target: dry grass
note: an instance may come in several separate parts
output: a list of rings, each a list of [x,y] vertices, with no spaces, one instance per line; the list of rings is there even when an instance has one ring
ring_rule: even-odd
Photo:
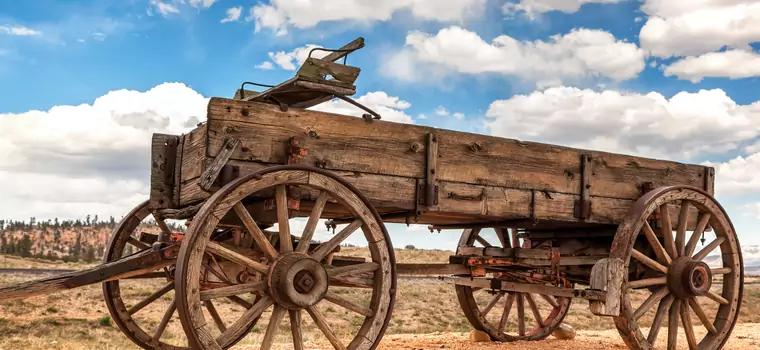
[[[113,323],[104,304],[101,285],[93,285],[46,296],[35,297],[24,300],[0,304],[0,349],[88,349],[138,349]],[[471,328],[458,304],[453,286],[434,280],[410,280],[400,279],[395,307],[387,334],[421,334],[439,332],[469,332]],[[565,322],[581,331],[614,330],[611,319],[594,316],[588,310],[588,303],[575,299]],[[331,327],[346,341],[364,318],[335,304],[324,302],[319,304]],[[129,305],[143,298],[160,287],[164,282],[157,280],[123,280],[122,296]],[[740,319],[740,323],[760,323],[760,285],[746,285]],[[396,252],[397,262],[447,262],[450,251],[400,250]],[[150,333],[156,327],[173,296],[172,292],[139,313],[138,323],[145,324]],[[225,299],[214,302],[228,326],[242,313],[243,308]],[[242,343],[240,348],[254,348],[262,336],[270,315],[268,310]],[[175,312],[162,340],[184,345],[184,334]],[[324,338],[304,312],[304,339],[315,341]],[[340,288],[336,291],[354,302],[369,298],[369,291]],[[29,275],[0,275],[0,286],[36,278]],[[288,317],[280,324],[277,341],[290,341]],[[36,262],[8,258],[15,267],[45,267]],[[340,254],[358,256],[366,254],[361,248],[344,248]],[[714,312],[715,303],[704,301],[708,314]],[[490,295],[479,297],[480,305],[485,305],[490,299]],[[650,322],[653,312],[645,317],[644,322]],[[638,298],[641,303],[645,295]],[[500,310],[498,304],[493,310]]]

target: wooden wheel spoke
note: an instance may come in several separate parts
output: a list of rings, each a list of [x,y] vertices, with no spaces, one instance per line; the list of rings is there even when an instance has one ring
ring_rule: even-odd
[[[243,266],[253,269],[266,275],[268,272],[268,267],[261,263],[257,262],[222,245],[216,242],[211,241],[207,243],[207,251],[211,253]]]
[[[683,256],[685,249],[685,238],[687,225],[689,217],[689,213],[690,203],[685,200],[681,201],[679,217],[676,232],[675,245],[679,256]]]
[[[726,305],[729,303],[727,299],[720,295],[712,291],[708,291],[705,295],[706,297],[719,303],[720,304]]]
[[[306,308],[306,309],[309,314],[314,321],[317,326],[325,336],[330,342],[336,350],[345,350],[346,348],[342,343],[337,337],[334,332],[331,328],[327,323],[323,315],[313,306],[310,306]]]
[[[657,338],[661,326],[665,316],[674,300],[675,299],[673,295],[669,295],[660,302],[647,339],[650,344],[654,344]]]
[[[730,267],[725,267],[721,268],[717,268],[711,269],[711,274],[715,275],[728,274],[732,273],[733,271],[734,270]]]
[[[248,325],[255,319],[261,316],[262,313],[274,303],[270,296],[264,294],[264,296],[247,309],[240,318],[229,327],[227,329],[217,340],[218,342],[223,343],[227,342],[240,336],[244,332],[246,331]]]
[[[236,295],[232,295],[234,296],[227,296],[226,298],[231,301],[241,306],[245,309],[249,309],[253,307],[253,305],[252,304]]]
[[[136,239],[135,237],[131,236],[127,239],[127,243],[128,243],[134,246],[140,250],[147,249],[151,247],[147,244]]]
[[[249,293],[261,292],[265,290],[268,282],[264,281],[250,283],[239,284],[200,291],[200,299],[203,301]]]
[[[170,320],[176,309],[176,299],[172,299],[172,300],[163,317],[157,329],[156,329],[152,338],[154,341],[158,342],[163,334]]]
[[[649,311],[655,304],[659,302],[667,295],[668,295],[669,291],[668,287],[664,286],[651,294],[639,307],[633,314],[633,319],[636,320],[640,319],[643,315]]]
[[[332,277],[329,278],[329,285],[332,286],[348,287],[361,288],[374,288],[374,280],[367,278],[345,275],[346,276]]]
[[[286,185],[278,185],[275,194],[276,199],[277,219],[279,235],[279,240],[280,252],[289,252],[293,250],[290,233],[287,192],[286,189]]]
[[[524,318],[525,312],[524,304],[523,293],[517,293],[517,304],[518,332],[519,336],[525,336],[525,322]]]
[[[337,247],[347,238],[360,227],[363,225],[363,221],[360,219],[356,219],[329,240],[319,245],[315,251],[311,255],[312,258],[320,262],[326,255]]]
[[[258,246],[267,256],[271,260],[276,259],[279,255],[257,224],[243,204],[241,202],[237,202],[233,208],[240,219]]]
[[[476,241],[480,243],[485,247],[494,247],[490,243],[479,235],[478,234],[475,238]]]
[[[290,319],[291,330],[294,348],[294,350],[303,350],[304,347],[303,342],[303,336],[301,330],[301,314],[300,310],[288,310]]]
[[[671,305],[669,310],[668,323],[668,349],[676,349],[677,347],[679,315],[681,300],[676,298]]]
[[[667,277],[662,276],[664,277],[649,278],[632,281],[627,283],[627,288],[632,289],[652,286],[659,285],[663,285],[667,283]]]
[[[515,297],[514,293],[509,293],[506,300],[504,309],[503,310],[502,316],[499,323],[499,331],[503,332],[506,326],[508,319]]]
[[[717,247],[725,241],[725,237],[717,237],[716,239],[711,242],[701,250],[692,257],[695,260],[700,261],[702,260],[711,252]]]
[[[335,277],[360,274],[374,272],[381,266],[375,262],[368,262],[366,263],[362,263],[343,266],[331,268],[327,269],[327,273],[329,277]]]
[[[495,229],[496,235],[499,240],[501,247],[506,248],[510,247],[511,245],[510,238],[509,240],[508,232],[506,228],[498,228],[500,229]]]
[[[169,282],[160,289],[156,291],[130,308],[128,311],[128,315],[132,315],[146,306],[150,304],[164,295],[174,288],[174,282]]]
[[[204,300],[203,303],[212,318],[215,323],[217,327],[222,333],[226,331],[226,327],[222,319],[213,304],[211,300]]]
[[[355,312],[367,317],[371,317],[375,314],[370,308],[358,305],[330,291],[328,291],[323,298],[335,304],[343,307],[347,309]]]
[[[275,304],[274,309],[271,315],[269,324],[268,325],[263,339],[261,345],[260,349],[265,350],[270,349],[272,345],[279,326],[282,320],[286,310],[285,308],[279,305]]]
[[[647,266],[657,271],[667,274],[668,268],[662,265],[635,249],[633,248],[631,253],[632,257],[639,261],[643,263]]]
[[[696,226],[685,248],[684,256],[692,256],[696,247],[697,243],[704,231],[711,217],[711,213],[703,213],[700,216]]]
[[[678,256],[673,234],[671,219],[669,208],[669,204],[667,202],[662,204],[659,208],[660,213],[660,217],[661,233],[664,241],[664,245],[667,251],[671,257],[676,257]]]
[[[557,308],[560,306],[559,304],[552,296],[544,294],[540,294],[540,296],[552,306],[552,307]]]
[[[650,245],[653,249],[656,255],[660,261],[666,264],[670,264],[672,261],[671,257],[659,241],[650,225],[647,221],[643,221],[642,229]]]
[[[484,319],[492,309],[504,295],[505,294],[504,292],[500,292],[494,296],[489,304],[485,307],[481,313],[483,317]]]
[[[696,299],[697,298],[692,298],[688,300],[689,305],[694,312],[700,320],[704,327],[710,332],[717,335],[718,332],[713,323],[708,317]]]
[[[685,333],[689,349],[697,349],[697,343],[694,332],[689,310],[689,305],[687,301],[681,301],[680,313],[681,319]]]
[[[329,192],[322,191],[319,195],[313,207],[308,220],[295,251],[299,252],[306,253],[310,244],[310,242],[315,232],[317,225],[329,196]]]
[[[537,305],[533,297],[532,293],[526,293],[525,296],[531,309],[531,310],[539,328],[545,327],[544,322]]]

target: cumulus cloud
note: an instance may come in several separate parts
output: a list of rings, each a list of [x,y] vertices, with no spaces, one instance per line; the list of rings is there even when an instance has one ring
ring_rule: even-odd
[[[217,0],[172,0],[170,4],[170,2],[165,2],[161,0],[151,0],[150,5],[148,9],[148,14],[152,16],[152,11],[155,10],[164,17],[168,17],[172,14],[177,14],[181,12],[180,9],[180,5],[187,5],[193,8],[203,9],[204,8],[206,9],[212,6]]]
[[[705,165],[716,167],[716,178],[715,191],[717,195],[741,195],[751,193],[760,193],[760,177],[757,175],[760,174],[760,153],[753,153],[746,157],[740,156],[722,163],[714,162],[704,162]],[[760,210],[756,212],[760,213]]]
[[[485,0],[463,0],[451,1],[429,0],[391,0],[370,2],[361,0],[329,1],[306,0],[302,1],[276,0],[271,0],[269,4],[259,4],[251,8],[249,16],[247,20],[255,22],[255,31],[258,32],[263,29],[269,29],[279,36],[287,34],[290,27],[301,29],[312,28],[323,22],[348,21],[360,23],[371,23],[377,21],[389,21],[395,13],[401,11],[408,11],[416,18],[422,20],[450,22],[460,22],[483,12]]]
[[[386,92],[380,91],[370,92],[355,100],[379,114],[383,120],[404,123],[414,123],[414,119],[403,111],[411,106],[411,104],[394,96],[389,96]],[[340,99],[336,99],[313,107],[310,109],[359,117],[367,112]]]
[[[669,65],[663,73],[667,76],[675,76],[681,79],[697,83],[701,81],[705,78],[714,77],[723,77],[735,79],[760,76],[760,54],[750,51],[736,49],[722,52],[712,52],[697,56],[688,57],[677,61]]]
[[[238,7],[234,7],[226,9],[226,17],[219,22],[224,23],[238,21],[241,16],[242,12],[242,8],[243,7],[239,6]]]
[[[740,142],[749,142],[760,135],[760,102],[742,106],[735,102],[720,89],[702,90],[694,93],[682,92],[668,98],[654,91],[646,94],[614,91],[598,91],[568,87],[555,87],[493,102],[485,113],[488,118],[487,126],[492,134],[506,137],[628,154],[685,161],[690,161],[701,155],[713,153],[718,154],[737,150]]]
[[[144,92],[129,90],[112,91],[88,104],[72,106],[56,106],[46,111],[35,110],[17,114],[0,114],[0,159],[4,160],[0,166],[0,191],[3,195],[0,211],[7,217],[79,217],[87,213],[95,213],[120,217],[141,201],[147,199],[150,167],[150,143],[152,132],[178,134],[188,131],[205,118],[207,99],[183,84],[165,83]]]
[[[753,0],[647,0],[641,8],[649,17],[639,34],[641,46],[653,55],[664,58],[676,56],[692,56],[719,50],[723,47],[748,49],[750,43],[760,41],[760,8],[760,2]]]
[[[583,5],[595,3],[598,4],[613,4],[624,0],[520,0],[519,3],[508,2],[502,6],[505,14],[512,15],[519,13],[523,13],[529,18],[534,19],[544,13],[555,11],[559,11],[565,13],[574,13],[580,10]]]
[[[474,32],[457,26],[451,26],[433,34],[416,31],[407,34],[405,47],[388,61],[388,72],[401,80],[417,80],[441,74],[441,70],[465,74],[480,74],[497,73],[535,81],[544,84],[551,81],[553,86],[561,79],[579,79],[595,77],[609,78],[618,81],[633,78],[644,69],[646,56],[635,44],[615,39],[613,35],[603,30],[583,29],[575,29],[565,34],[552,36],[546,41],[521,41],[506,35],[501,35],[487,42]]]

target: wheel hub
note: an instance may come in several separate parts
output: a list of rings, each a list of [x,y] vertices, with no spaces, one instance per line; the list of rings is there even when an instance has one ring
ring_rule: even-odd
[[[328,288],[328,278],[326,270],[321,263],[302,253],[291,252],[283,254],[274,261],[268,273],[268,292],[277,304],[292,310],[297,310],[316,304],[324,297]]]
[[[670,266],[667,278],[669,288],[674,295],[680,298],[690,298],[705,295],[710,289],[712,282],[712,275],[709,266],[702,261],[695,261],[688,257],[681,257],[674,261]]]

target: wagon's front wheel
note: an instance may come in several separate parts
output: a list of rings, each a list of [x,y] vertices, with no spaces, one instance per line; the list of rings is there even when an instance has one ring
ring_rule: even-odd
[[[536,293],[508,292],[499,292],[493,293],[487,289],[479,289],[464,285],[455,285],[457,298],[464,313],[471,325],[476,329],[488,333],[491,338],[500,341],[512,341],[525,340],[530,341],[543,340],[553,333],[560,325],[569,311],[571,298],[553,296]],[[488,238],[480,228],[464,229],[459,242],[458,247],[474,247],[478,245],[482,247],[503,248],[515,248],[523,246],[517,235],[512,235],[508,229],[500,228],[495,228],[493,232],[496,236]],[[488,278],[502,279],[497,272]]]
[[[220,349],[244,332],[254,320],[260,317],[258,334],[249,340],[261,344],[257,348],[268,349],[275,343],[289,343],[286,348],[303,349],[303,339],[317,336],[337,349],[374,349],[378,344],[389,322],[394,299],[396,275],[394,257],[388,234],[378,214],[357,189],[331,173],[311,167],[294,165],[273,167],[235,180],[212,195],[195,215],[180,249],[176,274],[177,308],[184,328],[190,342],[197,349]],[[214,321],[224,325],[216,333],[202,312],[203,301],[219,298],[251,294],[257,296],[245,312],[232,318]],[[265,275],[262,281],[232,281],[225,285],[203,285],[199,276],[208,258]],[[220,219],[232,215],[239,219],[243,229],[253,238],[249,246],[222,242],[223,230],[219,231]],[[366,240],[368,260],[354,259],[340,265],[333,265],[329,254],[348,240],[357,245],[362,238]],[[310,246],[319,218],[336,216],[348,219],[349,223],[326,241],[315,246]],[[303,212],[309,217],[302,231],[290,228],[291,209]],[[278,232],[265,232],[259,227],[267,217],[276,217]],[[262,211],[253,209],[263,207],[276,215],[265,215]],[[263,254],[264,259],[253,259],[259,253]]]
[[[611,258],[621,259],[624,264],[620,315],[613,318],[625,343],[632,349],[681,348],[686,345],[691,349],[720,349],[727,341],[737,320],[742,297],[743,280],[742,255],[736,234],[729,218],[717,201],[704,191],[686,186],[674,186],[655,189],[639,199],[633,206],[629,215],[616,232],[611,251]],[[700,240],[703,246],[697,249]]]

